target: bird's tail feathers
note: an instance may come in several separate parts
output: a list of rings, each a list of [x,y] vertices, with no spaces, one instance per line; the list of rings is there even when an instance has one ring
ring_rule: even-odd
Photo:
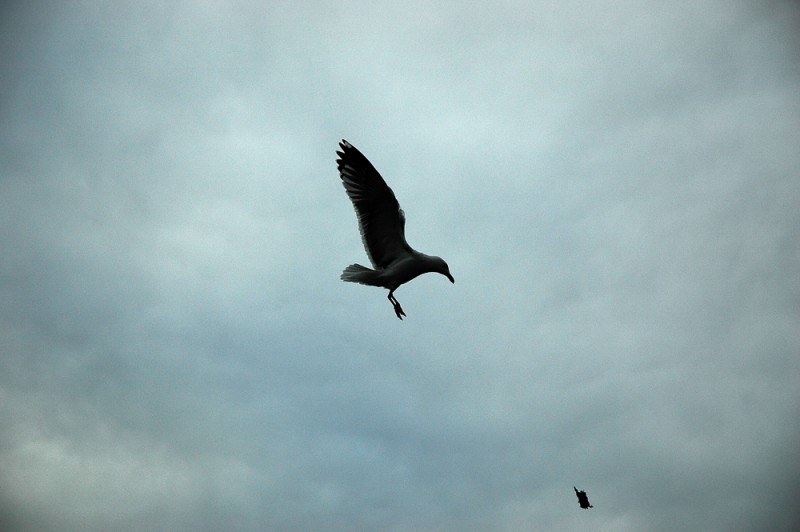
[[[344,269],[340,277],[344,282],[351,282],[373,286],[383,286],[379,276],[379,272],[361,265],[359,264],[352,264]]]

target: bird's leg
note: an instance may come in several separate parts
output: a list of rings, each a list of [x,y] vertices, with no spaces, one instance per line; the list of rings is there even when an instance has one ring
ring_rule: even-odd
[[[388,297],[389,301],[393,304],[394,310],[397,316],[401,321],[405,315],[406,315],[403,310],[399,303],[393,295],[393,290],[390,290]]]

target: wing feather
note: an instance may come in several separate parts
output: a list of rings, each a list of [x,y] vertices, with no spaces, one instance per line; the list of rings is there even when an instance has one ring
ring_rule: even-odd
[[[405,217],[393,192],[379,173],[362,153],[345,140],[340,143],[341,151],[337,151],[337,166],[345,189],[356,211],[362,240],[367,254],[373,266],[377,269],[384,268],[394,260],[412,251],[405,239],[404,233]]]

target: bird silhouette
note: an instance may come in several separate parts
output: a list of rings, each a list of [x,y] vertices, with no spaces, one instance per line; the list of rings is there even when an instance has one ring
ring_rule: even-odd
[[[379,173],[364,155],[347,141],[343,139],[340,143],[341,151],[337,151],[337,165],[343,185],[356,211],[362,240],[373,269],[355,263],[345,268],[340,278],[344,281],[385,288],[389,290],[388,297],[398,318],[402,320],[406,315],[393,293],[398,287],[424,273],[433,272],[442,274],[453,283],[455,282],[445,261],[439,257],[426,255],[411,248],[404,236],[405,216],[393,192]]]
[[[594,507],[588,502],[588,497],[585,491],[580,491],[574,486],[574,490],[577,496],[579,504],[582,509],[588,509]]]

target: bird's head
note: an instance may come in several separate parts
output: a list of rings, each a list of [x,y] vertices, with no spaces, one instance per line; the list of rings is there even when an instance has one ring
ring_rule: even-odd
[[[446,262],[442,259],[438,257],[433,257],[434,271],[443,275],[449,279],[452,283],[456,282],[450,272],[449,267]]]

